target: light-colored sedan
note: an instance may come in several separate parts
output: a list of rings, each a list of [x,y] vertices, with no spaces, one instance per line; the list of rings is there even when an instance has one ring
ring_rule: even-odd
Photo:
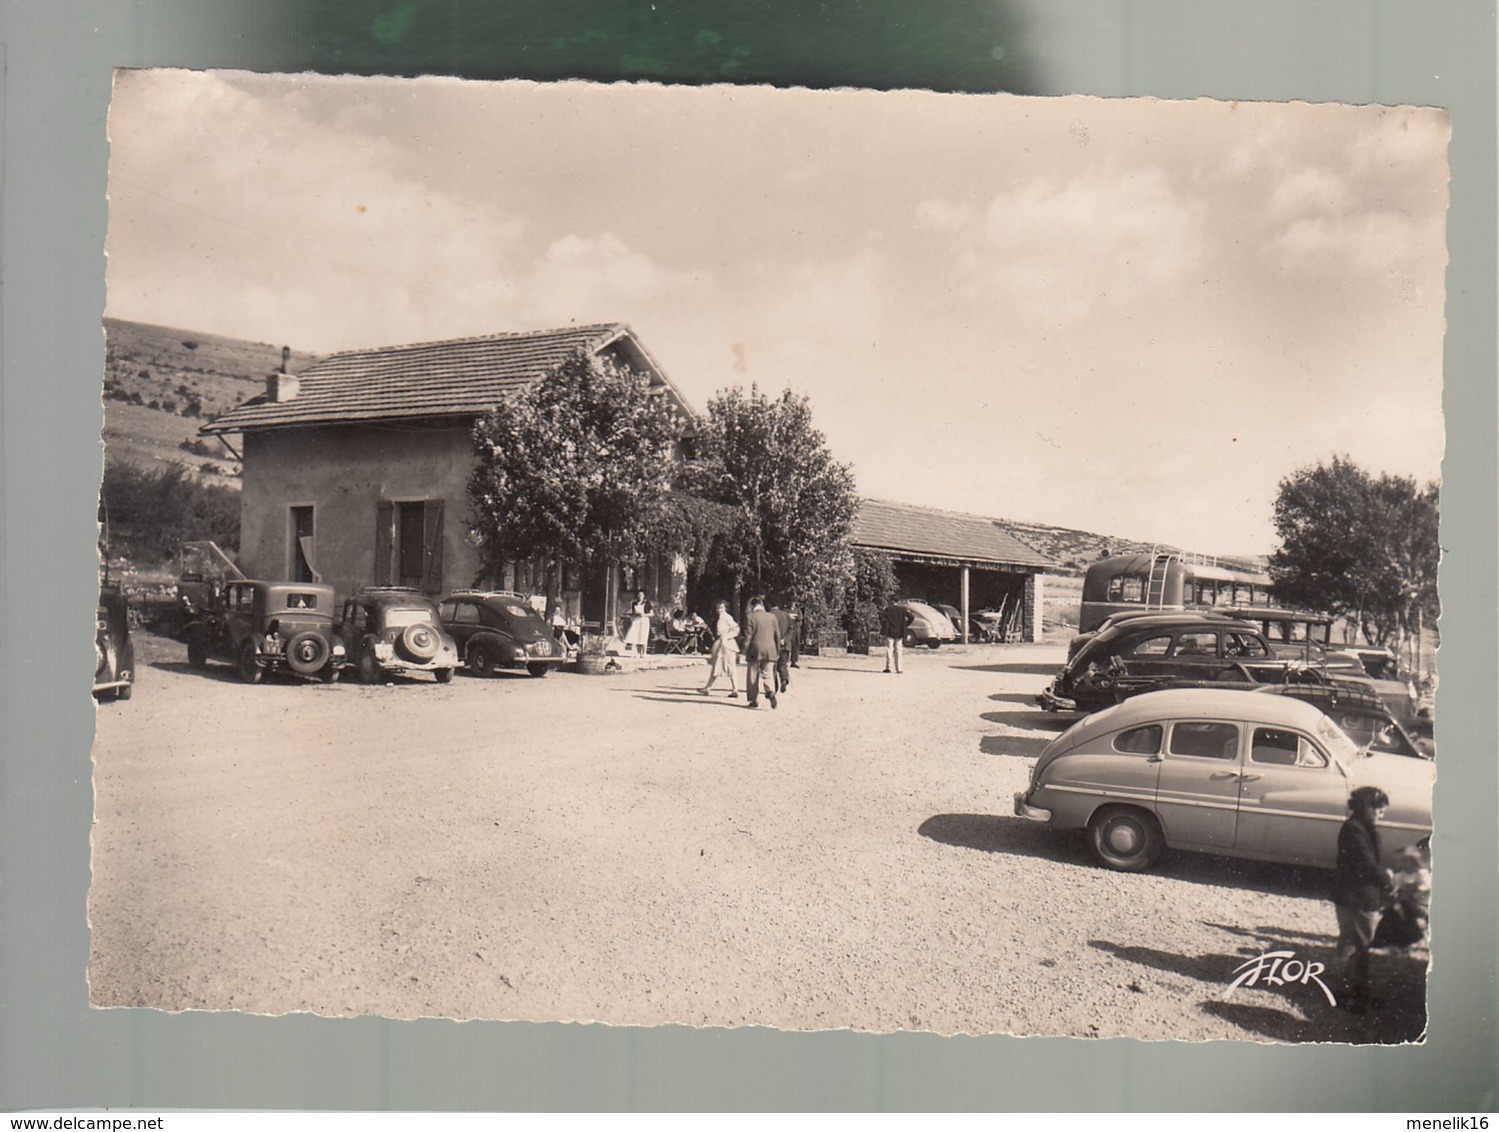
[[[1092,854],[1105,866],[1130,872],[1149,869],[1164,847],[1326,868],[1336,865],[1336,842],[1352,789],[1366,784],[1381,787],[1392,801],[1380,825],[1383,856],[1391,865],[1399,851],[1430,836],[1434,766],[1430,761],[1362,750],[1318,708],[1290,697],[1239,691],[1187,689],[1145,693],[1081,720],[1047,746],[1034,766],[1027,791],[1015,794],[1014,814],[1061,829],[1085,829]]]
[[[918,600],[904,600],[896,603],[911,611],[914,618],[906,633],[904,642],[907,647],[915,647],[923,644],[932,649],[940,647],[941,643],[955,641],[959,637],[956,628],[946,615],[928,603]]]

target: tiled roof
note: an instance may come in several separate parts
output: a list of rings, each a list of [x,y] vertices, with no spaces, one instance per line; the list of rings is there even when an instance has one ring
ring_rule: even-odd
[[[624,338],[654,371],[655,367],[629,328],[618,322],[345,352],[326,357],[298,375],[301,387],[293,399],[276,403],[260,395],[203,426],[203,433],[239,432],[250,429],[405,418],[481,415],[527,384],[544,376],[581,348],[596,353]],[[653,373],[653,380],[666,381]]]
[[[852,531],[852,542],[858,546],[886,551],[897,557],[906,554],[921,557],[979,564],[988,563],[1017,566],[1049,567],[1053,564],[1051,560],[1018,540],[993,519],[972,515],[884,501],[862,500]]]

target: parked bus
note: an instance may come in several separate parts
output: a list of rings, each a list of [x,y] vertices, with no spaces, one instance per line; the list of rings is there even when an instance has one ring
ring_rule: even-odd
[[[1085,573],[1079,619],[1079,633],[1091,632],[1108,616],[1117,612],[1234,609],[1240,611],[1271,607],[1270,578],[1266,573],[1225,567],[1213,559],[1171,551],[1158,551],[1106,558],[1090,565]]]

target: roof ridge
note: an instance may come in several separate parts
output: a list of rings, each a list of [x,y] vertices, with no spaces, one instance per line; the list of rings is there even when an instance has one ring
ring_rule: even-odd
[[[891,500],[866,498],[861,501],[902,509],[968,518],[998,524],[1009,523],[1011,520],[964,511],[959,511]]]
[[[591,332],[600,337],[606,333],[617,334],[624,332],[634,335],[628,324],[621,321],[602,323],[594,323],[538,330],[501,332],[485,335],[466,336],[377,347],[346,350],[318,356],[317,364],[341,358],[373,356],[410,350],[474,343],[481,343],[542,338]]]

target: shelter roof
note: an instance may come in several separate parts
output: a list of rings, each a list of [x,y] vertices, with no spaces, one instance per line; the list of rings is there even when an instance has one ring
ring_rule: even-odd
[[[1052,565],[1052,560],[1016,538],[997,519],[879,500],[862,500],[852,531],[852,542],[858,546],[885,552],[893,557],[960,564],[1016,566],[1043,569]]]

